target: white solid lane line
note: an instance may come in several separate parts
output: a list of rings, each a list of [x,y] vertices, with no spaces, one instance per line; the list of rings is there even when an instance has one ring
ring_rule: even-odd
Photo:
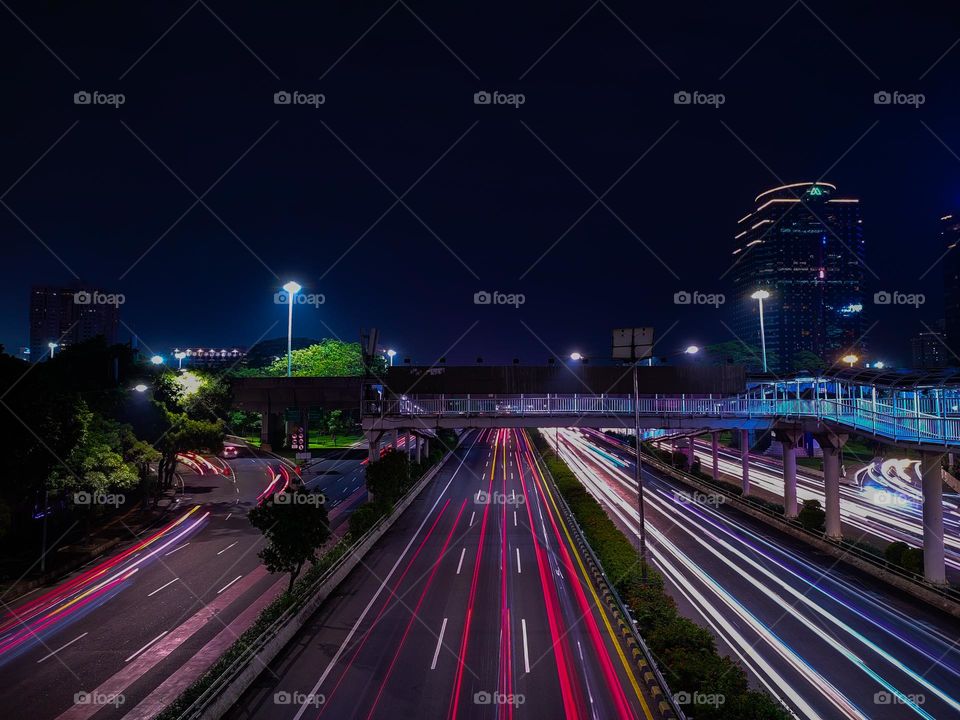
[[[431,665],[431,670],[436,669],[437,662],[440,649],[442,645],[443,638],[447,624],[448,618],[444,617],[439,635],[437,644]]]
[[[165,556],[169,556],[177,552],[185,547],[191,543],[187,542],[172,550],[169,552],[165,553]]]
[[[217,555],[221,555],[222,554],[237,544],[238,544],[239,541],[235,541],[222,550],[217,553]]]
[[[530,672],[529,654],[528,645],[526,624],[524,619],[521,620],[524,658],[524,662],[525,672],[529,674]]]
[[[462,550],[460,558],[458,564],[456,574],[460,574],[464,558],[466,548],[464,547]]]
[[[227,589],[233,584],[239,580],[239,579],[244,576],[240,575],[239,575],[222,588],[217,592],[218,595],[222,593]]]
[[[522,574],[522,572],[520,558],[519,548],[516,548],[517,565],[518,573],[518,574]]]
[[[168,631],[164,631],[131,655],[125,660],[125,663],[129,662],[156,642],[163,637],[168,633]]]
[[[53,651],[36,662],[39,664],[60,652],[62,650],[83,638],[89,633],[85,631],[83,634],[65,644],[56,650]]]
[[[148,594],[147,597],[151,597],[175,582],[180,578],[176,577]]]

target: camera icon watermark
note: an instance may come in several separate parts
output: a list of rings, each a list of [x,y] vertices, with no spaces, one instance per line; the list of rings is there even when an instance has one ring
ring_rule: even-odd
[[[674,93],[673,98],[674,105],[700,105],[711,106],[717,109],[726,102],[725,94],[719,93],[705,93],[698,91],[690,91],[682,90]]]
[[[310,106],[317,110],[320,105],[325,104],[326,100],[324,93],[306,93],[295,90],[293,91],[279,91],[274,94],[273,99],[274,105],[301,105]]]
[[[326,504],[326,499],[324,493],[299,493],[281,492],[273,496],[273,502],[277,505],[306,505],[319,506]]]
[[[316,308],[325,303],[325,294],[294,293],[292,297],[292,301],[294,305],[311,305]],[[280,305],[288,305],[291,301],[291,295],[284,291],[274,293],[274,303]]]
[[[105,93],[98,91],[84,91],[75,92],[73,96],[73,101],[75,105],[102,105],[111,106],[118,110],[120,105],[125,104],[126,99],[124,93]]]
[[[517,109],[526,102],[525,94],[519,93],[504,93],[497,91],[479,91],[474,94],[473,99],[474,105],[506,105],[511,106]]]
[[[79,291],[73,294],[73,302],[78,305],[111,305],[118,306],[125,303],[125,295],[121,293],[105,293],[97,291]]]
[[[727,501],[724,495],[713,493],[705,493],[697,491],[692,492],[675,490],[673,494],[675,500],[682,504],[695,504],[716,507],[722,505]]]
[[[102,706],[111,705],[116,709],[125,703],[125,696],[120,693],[107,693],[96,691],[81,691],[74,694],[73,701],[75,705],[93,705]]]
[[[879,291],[874,294],[874,303],[878,305],[906,305],[918,308],[925,303],[925,295],[921,293],[906,293],[898,291],[887,291]]]
[[[305,693],[297,691],[292,692],[284,691],[279,691],[273,694],[273,701],[275,705],[292,705],[302,707],[305,705],[310,705],[314,707],[318,707],[324,704],[326,699],[324,694],[314,693]]]
[[[473,300],[475,305],[509,305],[518,308],[526,302],[525,294],[519,293],[505,293],[497,291],[479,291],[474,293]]]
[[[925,95],[921,93],[906,93],[898,91],[884,91],[874,93],[873,100],[875,105],[885,105],[912,106],[915,110],[925,103]]]
[[[718,308],[725,303],[725,295],[721,293],[706,293],[698,291],[689,291],[683,290],[674,293],[673,300],[674,304],[679,305],[703,305],[712,306]]]
[[[97,492],[80,491],[73,493],[73,504],[80,506],[111,506],[118,507],[125,503],[125,495],[121,494],[113,494]]]
[[[698,691],[692,693],[685,691],[674,693],[674,699],[677,705],[688,705],[718,707],[725,703],[725,695],[720,693],[706,693]]]
[[[481,705],[511,705],[515,707],[519,707],[525,703],[525,695],[521,694],[506,693],[498,692],[479,691],[474,693],[473,698],[474,704]]]

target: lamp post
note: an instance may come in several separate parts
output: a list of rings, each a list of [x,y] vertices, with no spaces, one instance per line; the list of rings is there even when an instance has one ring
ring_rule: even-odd
[[[768,370],[767,363],[767,357],[765,343],[764,314],[763,313],[763,301],[771,296],[769,292],[761,289],[754,292],[751,297],[759,302],[759,307],[760,329],[762,354],[763,368],[765,374]]]
[[[389,359],[389,365],[392,367],[394,363],[394,358],[397,354],[395,350],[391,349],[388,349],[386,353]]]
[[[289,313],[288,314],[288,345],[287,358],[288,362],[287,375],[288,378],[292,376],[292,321],[294,301],[294,296],[303,288],[298,283],[291,281],[283,285],[283,290],[285,290],[288,296]]]
[[[860,358],[856,355],[851,353],[846,355],[842,359],[842,361],[847,363],[851,369],[853,366]],[[882,362],[880,365],[882,366]]]
[[[54,356],[55,351],[58,346],[58,344],[54,342],[50,342],[48,343],[49,353],[49,357],[52,359]]]
[[[175,352],[174,356],[178,361],[178,371],[182,371],[182,362],[185,357],[186,359],[186,353],[182,351],[177,351],[179,352]]]
[[[163,357],[159,355],[154,355],[150,358],[150,362],[155,365],[162,365],[165,361]]]
[[[583,360],[583,356],[581,353],[577,352],[573,352],[569,355],[569,359],[572,361],[578,361]]]

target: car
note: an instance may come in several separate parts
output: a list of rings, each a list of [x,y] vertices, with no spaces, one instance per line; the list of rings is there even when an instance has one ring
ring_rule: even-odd
[[[230,459],[238,457],[239,450],[238,446],[234,445],[224,445],[222,453],[222,457],[226,459]]]

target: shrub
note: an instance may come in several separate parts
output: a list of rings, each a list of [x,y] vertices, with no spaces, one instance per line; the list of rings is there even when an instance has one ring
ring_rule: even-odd
[[[909,548],[902,553],[901,564],[905,571],[918,574],[923,574],[923,551],[919,548]]]
[[[909,545],[901,541],[897,541],[888,545],[884,552],[884,556],[887,562],[898,567],[902,567],[902,562],[903,554],[909,549]]]
[[[798,514],[798,520],[805,529],[815,532],[822,531],[824,527],[826,514],[819,500],[813,499],[806,499],[803,504]]]

